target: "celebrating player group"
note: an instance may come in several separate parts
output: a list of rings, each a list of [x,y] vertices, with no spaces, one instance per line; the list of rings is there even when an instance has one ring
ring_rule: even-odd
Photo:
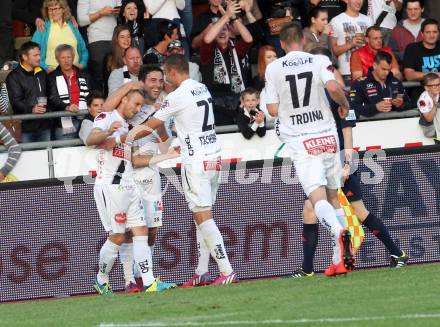
[[[127,292],[156,292],[178,287],[175,283],[165,282],[155,277],[152,258],[157,231],[162,224],[162,205],[160,179],[157,163],[181,155],[182,166],[181,171],[183,191],[195,224],[199,260],[193,276],[181,286],[188,287],[236,283],[239,279],[231,266],[222,236],[212,216],[212,207],[215,202],[221,169],[220,147],[216,137],[212,98],[206,86],[189,78],[189,64],[184,56],[176,54],[168,56],[163,69],[157,66],[143,66],[139,75],[139,82],[129,82],[113,93],[106,101],[104,111],[96,117],[86,143],[99,148],[97,177],[94,188],[94,195],[100,218],[108,236],[100,251],[98,272],[94,286],[97,292],[104,295],[112,293],[109,274],[119,254],[123,269]],[[396,246],[383,223],[364,207],[360,190],[359,180],[356,175],[342,176],[351,162],[351,129],[356,121],[341,85],[335,76],[332,64],[325,55],[302,52],[303,35],[300,26],[292,24],[283,28],[280,35],[281,45],[287,54],[268,65],[266,72],[266,103],[270,115],[277,118],[276,133],[285,144],[307,198],[304,207],[303,249],[304,253],[303,266],[293,273],[292,278],[313,276],[313,260],[318,238],[317,220],[330,232],[333,249],[332,259],[325,275],[332,276],[348,273],[354,269],[355,261],[350,233],[345,224],[344,213],[339,204],[336,191],[343,185],[344,192],[352,194],[348,199],[362,222],[383,242],[391,254],[392,266],[400,267],[406,264],[408,256]],[[213,278],[208,274],[210,256],[216,261],[220,274]],[[170,139],[170,124],[176,129],[179,146],[174,148]],[[173,91],[162,100],[164,77]],[[343,131],[344,139],[339,139],[335,119]],[[341,163],[340,149],[345,146],[344,167]]]

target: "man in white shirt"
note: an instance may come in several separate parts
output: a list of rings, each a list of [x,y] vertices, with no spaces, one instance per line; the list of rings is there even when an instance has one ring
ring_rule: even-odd
[[[346,0],[347,4],[347,8],[346,11],[336,16],[330,21],[334,34],[330,40],[333,53],[338,57],[338,69],[348,86],[350,82],[350,61],[351,53],[358,48],[364,45],[365,39],[365,33],[368,27],[373,24],[372,20],[359,12],[362,6],[362,0]]]
[[[144,100],[144,93],[139,90],[131,90],[122,99],[117,109],[111,112],[103,112],[95,118],[93,129],[85,142],[90,145],[98,145],[109,138],[113,138],[116,144],[111,150],[100,149],[98,155],[98,166],[94,189],[94,195],[100,218],[104,228],[109,235],[100,252],[99,268],[94,287],[100,295],[108,295],[112,293],[109,281],[109,275],[117,256],[120,245],[124,242],[126,230],[131,230],[133,242],[133,257],[142,277],[145,292],[152,292],[165,290],[177,286],[173,283],[164,283],[154,277],[152,269],[152,261],[150,249],[147,242],[147,229],[141,210],[139,194],[134,183],[133,172],[131,161],[131,145],[121,143],[121,135],[128,133],[128,125],[126,121],[139,112]]]
[[[77,9],[78,19],[79,25],[83,27],[88,26],[87,31],[89,45],[88,48],[90,56],[89,60],[90,62],[89,67],[91,71],[91,75],[99,85],[103,85],[104,58],[110,50],[113,31],[117,24],[116,18],[119,13],[119,8],[121,5],[121,0],[78,0]]]
[[[396,13],[402,9],[403,5],[403,0],[365,0],[367,3],[367,16],[371,18],[373,24],[381,28],[382,34],[383,36],[384,46],[387,46],[389,42],[393,28],[396,26],[397,22]]]
[[[113,70],[110,75],[108,80],[108,84],[109,96],[116,90],[124,84],[133,81],[138,81],[138,77],[141,65],[142,65],[142,57],[139,49],[134,47],[130,47],[125,50],[125,52],[123,57],[124,67]]]
[[[200,254],[205,254],[209,251],[219,267],[220,275],[211,285],[231,284],[238,281],[237,274],[233,271],[226,252],[222,235],[212,217],[212,210],[216,197],[221,167],[220,147],[215,131],[214,119],[211,96],[206,86],[189,78],[189,67],[188,62],[183,55],[173,54],[166,59],[164,69],[167,82],[176,90],[168,94],[161,108],[153,117],[148,120],[143,128],[133,129],[128,136],[128,139],[139,138],[149,134],[160,126],[171,117],[174,117],[177,135],[181,145],[182,169],[182,184],[187,201],[197,227],[196,234]],[[206,285],[210,280],[208,270],[209,256],[204,255],[203,260],[199,260],[199,264],[194,275],[184,286],[193,286]]]
[[[351,243],[351,236],[349,231],[343,227],[337,216],[336,212],[340,207],[337,196],[337,191],[340,186],[342,169],[339,154],[338,138],[335,123],[326,95],[326,90],[334,101],[340,106],[339,112],[342,117],[347,116],[349,106],[342,87],[336,82],[333,72],[333,66],[327,57],[320,55],[313,55],[303,52],[304,37],[301,28],[295,24],[291,24],[284,27],[280,34],[281,45],[287,55],[269,64],[266,70],[266,97],[268,110],[271,116],[279,118],[276,124],[276,131],[281,141],[285,143],[296,170],[297,175],[305,193],[313,205],[316,215],[321,223],[331,234],[333,246],[333,255],[331,264],[325,273],[329,276],[346,273],[354,269],[354,258]]]

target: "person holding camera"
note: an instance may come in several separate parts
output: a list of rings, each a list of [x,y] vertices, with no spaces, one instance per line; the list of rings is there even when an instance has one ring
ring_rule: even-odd
[[[247,28],[243,24],[238,16],[241,10],[239,3],[235,2],[229,2],[227,9],[223,16],[209,29],[204,38],[200,51],[200,58],[202,79],[207,86],[212,95],[214,110],[215,122],[217,126],[234,124],[240,99],[239,100],[240,93],[244,90],[248,83],[247,76],[244,72],[243,61],[253,43],[253,37]],[[231,41],[231,28],[234,28],[239,34],[241,38],[237,41]]]
[[[256,133],[260,138],[266,135],[265,113],[258,108],[259,102],[259,93],[256,89],[252,88],[247,88],[241,93],[240,100],[240,109],[237,118],[237,124],[241,133],[247,139],[251,139]]]

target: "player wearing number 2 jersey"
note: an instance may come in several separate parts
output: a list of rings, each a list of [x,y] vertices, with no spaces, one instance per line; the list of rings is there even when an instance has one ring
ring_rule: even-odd
[[[197,227],[196,232],[198,247],[202,256],[209,251],[218,264],[220,275],[211,285],[227,284],[237,282],[237,276],[232,268],[227,255],[222,236],[216,224],[212,218],[212,209],[216,196],[221,165],[220,148],[215,131],[214,119],[211,96],[206,86],[189,78],[188,62],[183,55],[170,55],[165,62],[164,69],[166,80],[176,89],[167,96],[158,112],[145,123],[146,128],[141,129],[135,128],[129,133],[128,138],[140,138],[150,133],[170,117],[174,117],[178,137],[181,144],[182,168],[182,182],[185,196]],[[183,286],[191,286],[206,285],[210,279],[208,273],[208,260],[200,260],[194,276]]]
[[[319,221],[328,229],[332,237],[333,249],[332,263],[326,273],[332,275],[346,273],[354,268],[354,260],[349,230],[343,228],[336,215],[335,210],[340,208],[337,196],[337,190],[340,186],[341,176],[341,165],[339,155],[338,138],[334,119],[325,94],[326,89],[334,101],[339,104],[342,117],[347,114],[349,104],[340,85],[336,82],[333,72],[333,67],[329,59],[320,55],[312,55],[302,51],[303,35],[301,28],[295,24],[291,24],[284,27],[280,34],[281,45],[287,54],[268,65],[266,72],[266,97],[268,110],[271,115],[278,118],[276,125],[276,131],[280,138],[284,142],[295,167],[299,180],[306,194],[311,201]]]

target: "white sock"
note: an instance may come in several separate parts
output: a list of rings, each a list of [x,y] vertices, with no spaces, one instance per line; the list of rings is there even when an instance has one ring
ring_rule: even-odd
[[[210,252],[204,239],[201,231],[198,225],[196,223],[196,235],[198,254],[198,265],[195,271],[196,274],[201,275],[202,275],[208,272],[209,261],[210,257]]]
[[[328,201],[324,200],[320,200],[314,205],[315,212],[321,224],[330,232],[332,240],[333,248],[333,253],[332,262],[336,265],[341,261],[341,257],[339,241],[339,235],[343,228],[340,223],[336,216],[335,211]]]
[[[230,275],[233,271],[231,265],[228,258],[224,244],[223,238],[216,224],[213,219],[209,219],[198,226],[202,235],[211,254],[216,261],[218,265],[219,271],[226,275]]]
[[[336,216],[338,220],[342,226],[342,227],[346,227],[346,220],[345,213],[343,208],[337,208],[339,209],[334,209]]]
[[[99,264],[99,270],[97,276],[97,280],[99,284],[104,284],[109,282],[109,273],[113,266],[118,254],[119,246],[108,239],[103,245],[100,251]]]
[[[133,254],[135,262],[138,267],[141,274],[144,286],[148,286],[154,282],[152,259],[150,249],[148,245],[148,236],[135,236],[131,239],[133,239]]]
[[[133,266],[134,261],[133,256],[133,243],[122,243],[119,249],[119,258],[121,262],[123,270],[124,278],[126,286],[127,285],[131,282],[135,282],[134,278],[133,269],[134,264]]]

